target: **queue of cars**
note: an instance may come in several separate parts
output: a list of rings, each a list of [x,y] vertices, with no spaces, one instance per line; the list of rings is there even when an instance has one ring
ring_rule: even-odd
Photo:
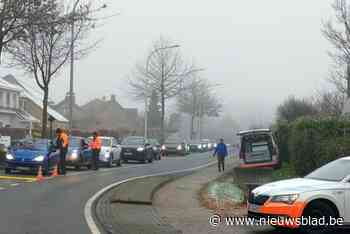
[[[134,161],[145,163],[151,163],[155,160],[161,160],[161,156],[173,154],[184,156],[194,152],[205,152],[214,149],[215,144],[207,140],[203,140],[195,144],[187,142],[179,138],[168,138],[162,146],[157,139],[147,139],[143,137],[135,136],[126,137],[120,144],[114,137],[101,137],[102,145],[99,157],[99,161],[101,165],[106,167],[121,166],[123,162]],[[50,139],[26,139],[25,140],[15,141],[8,150],[5,162],[5,171],[8,175],[13,171],[21,171],[25,170],[36,171],[41,167],[44,174],[49,174],[59,162],[59,152]],[[71,136],[68,150],[66,158],[66,166],[73,167],[78,170],[84,167],[88,169],[92,168],[92,151],[88,144],[91,138],[86,139],[82,137]]]

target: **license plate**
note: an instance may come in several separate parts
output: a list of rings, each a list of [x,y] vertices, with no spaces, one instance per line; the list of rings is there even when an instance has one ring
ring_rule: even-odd
[[[130,152],[125,152],[124,155],[134,155]]]
[[[253,204],[249,204],[248,206],[248,210],[252,212],[258,212],[260,210],[260,206],[258,205]]]

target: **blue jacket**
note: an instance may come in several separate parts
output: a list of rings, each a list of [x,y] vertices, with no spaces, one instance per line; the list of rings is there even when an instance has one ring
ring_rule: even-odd
[[[228,156],[228,152],[227,149],[226,144],[222,143],[219,143],[216,148],[214,154],[214,155],[218,155],[220,157],[224,157]]]

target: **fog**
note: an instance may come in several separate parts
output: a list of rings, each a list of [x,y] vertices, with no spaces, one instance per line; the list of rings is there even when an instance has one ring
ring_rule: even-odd
[[[125,91],[128,87],[125,81],[136,63],[144,59],[153,42],[162,35],[181,45],[181,50],[185,58],[206,69],[201,75],[218,84],[223,84],[216,91],[224,105],[224,114],[229,114],[242,126],[248,126],[252,124],[265,124],[273,121],[276,107],[288,95],[309,96],[316,90],[327,85],[324,81],[328,74],[329,66],[331,62],[326,52],[330,49],[330,45],[321,35],[322,20],[326,20],[332,15],[331,0],[268,0],[264,1],[228,0],[215,1],[211,0],[179,0],[175,1],[165,0],[151,0],[147,1],[133,0],[107,0],[108,7],[105,14],[109,15],[118,12],[118,16],[111,18],[93,33],[92,39],[104,39],[96,50],[83,60],[76,62],[75,87],[78,103],[82,104],[96,97],[108,96],[114,92],[122,105],[142,108],[142,103],[135,102]],[[51,98],[59,102],[67,93],[69,81],[69,71],[68,67],[55,79],[51,92]],[[0,72],[4,73],[13,72],[10,68]],[[15,72],[19,77],[24,75],[20,72]]]

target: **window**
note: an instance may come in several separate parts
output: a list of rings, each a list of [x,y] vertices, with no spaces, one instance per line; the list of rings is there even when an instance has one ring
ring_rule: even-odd
[[[4,105],[4,92],[0,91],[0,106],[3,107]]]
[[[6,94],[6,107],[10,107],[11,101],[10,93],[8,91]]]
[[[18,108],[18,95],[15,93],[13,93],[12,97],[13,95],[13,102],[12,107],[14,108]]]

